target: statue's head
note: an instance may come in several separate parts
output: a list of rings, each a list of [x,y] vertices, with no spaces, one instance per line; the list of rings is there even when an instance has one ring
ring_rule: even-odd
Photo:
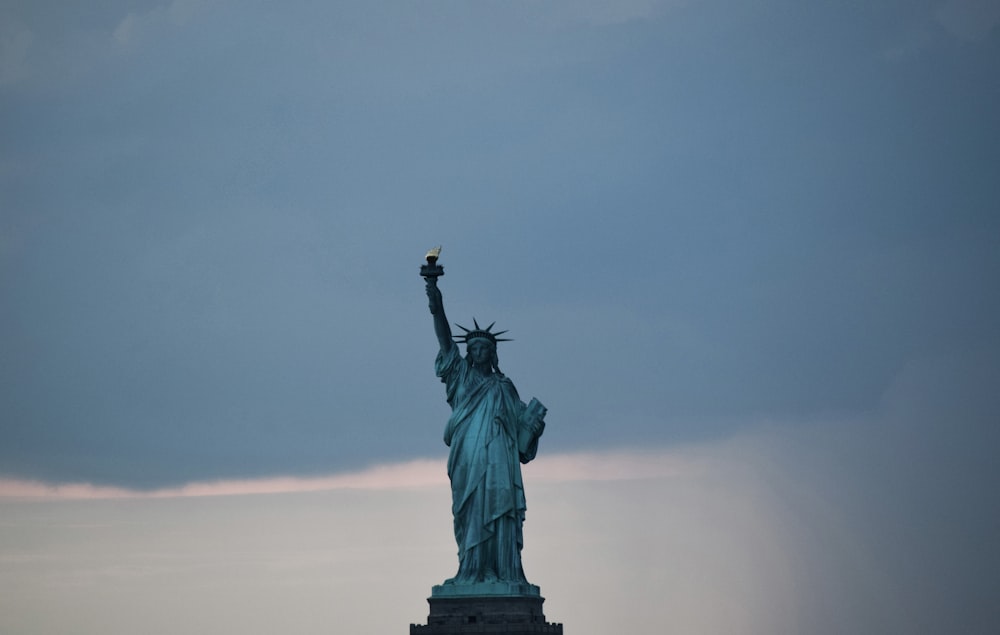
[[[474,338],[466,342],[467,359],[475,366],[492,368],[497,365],[498,361],[495,343],[486,338]]]
[[[466,343],[467,360],[475,366],[492,369],[499,372],[497,350],[497,342],[510,340],[497,337],[507,331],[493,332],[491,330],[495,322],[484,329],[480,327],[474,317],[475,328],[471,330],[457,324],[455,325],[464,331],[463,335],[455,336],[455,340]]]

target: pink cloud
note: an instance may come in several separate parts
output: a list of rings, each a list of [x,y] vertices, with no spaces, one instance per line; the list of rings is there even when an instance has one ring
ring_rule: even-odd
[[[313,477],[278,476],[253,479],[236,479],[187,483],[183,486],[147,491],[82,483],[48,483],[30,480],[0,479],[0,499],[24,498],[58,500],[123,498],[163,498],[322,491],[342,489],[391,489],[447,486],[445,460],[418,459],[406,462],[373,466],[357,472]],[[600,453],[557,454],[538,459],[524,469],[527,481],[565,482],[574,481],[608,481],[664,477],[695,472],[700,462],[688,452],[642,452],[619,451]]]
[[[384,489],[427,486],[447,483],[443,462],[431,460],[415,460],[403,463],[374,466],[359,472],[316,477],[303,477],[281,476],[252,479],[236,479],[188,483],[179,487],[145,491],[116,487],[99,486],[87,483],[60,483],[54,484],[28,480],[0,479],[0,498],[37,498],[57,500],[119,498],[158,498],[212,496],[319,491],[341,489]]]

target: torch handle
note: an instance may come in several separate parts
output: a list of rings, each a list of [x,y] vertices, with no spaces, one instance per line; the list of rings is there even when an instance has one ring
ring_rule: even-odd
[[[435,279],[444,275],[444,271],[443,266],[436,264],[432,264],[428,263],[421,266],[420,271],[420,275],[426,279]]]

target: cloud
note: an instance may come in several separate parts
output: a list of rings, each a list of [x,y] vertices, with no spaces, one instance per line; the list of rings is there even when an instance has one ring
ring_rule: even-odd
[[[1000,615],[992,600],[999,591],[1000,554],[995,543],[997,492],[997,364],[987,353],[953,351],[913,359],[899,370],[876,411],[853,418],[745,423],[726,439],[678,446],[543,455],[524,468],[528,505],[525,558],[529,579],[542,585],[548,617],[583,635],[614,631],[838,635],[845,632],[926,635],[949,631],[987,633]],[[354,472],[310,478],[271,478],[201,482],[154,492],[6,480],[0,484],[0,510],[6,526],[0,537],[0,584],[16,576],[16,594],[0,599],[0,625],[9,630],[65,631],[57,610],[85,602],[94,616],[74,630],[83,633],[135,631],[141,621],[180,602],[182,626],[192,632],[213,630],[226,618],[248,633],[265,632],[290,614],[290,627],[307,634],[334,620],[360,630],[380,631],[422,619],[427,588],[449,575],[454,560],[444,461],[426,459],[379,465]],[[32,599],[32,589],[48,588],[44,605]],[[141,610],[110,611],[109,599]],[[379,584],[378,606],[363,589]]]
[[[994,227],[974,218],[995,209],[993,128],[976,123],[996,100],[985,81],[942,81],[959,76],[931,63],[916,86],[868,60],[866,42],[880,41],[888,27],[859,27],[855,9],[829,7],[829,14],[768,5],[735,14],[698,2],[664,20],[632,20],[655,10],[650,2],[614,5],[616,28],[541,29],[524,14],[576,10],[568,4],[443,4],[440,14],[420,5],[311,4],[288,11],[265,4],[206,12],[192,28],[171,30],[173,9],[157,3],[60,12],[23,11],[41,50],[57,49],[89,71],[11,102],[3,164],[5,205],[19,234],[2,242],[3,273],[0,472],[9,477],[143,488],[270,475],[311,476],[442,452],[439,431],[448,410],[430,367],[434,343],[413,263],[431,243],[445,242],[452,318],[491,315],[520,339],[502,354],[503,366],[526,396],[536,394],[553,412],[546,449],[567,450],[726,436],[750,418],[872,409],[888,379],[910,353],[978,330],[954,326],[958,311],[996,323]],[[116,26],[121,42],[149,47],[134,57],[109,55]],[[421,89],[388,91],[396,80]]]
[[[443,471],[445,465],[439,461],[418,460],[396,464],[376,466],[362,471],[338,475],[308,478],[292,477],[272,477],[253,479],[237,479],[190,483],[183,486],[146,491],[81,483],[49,484],[37,481],[13,479],[0,479],[0,498],[28,498],[42,500],[69,500],[123,498],[173,498],[327,491],[342,489],[386,489],[440,485],[448,483]]]
[[[55,483],[18,479],[0,479],[0,499],[70,500],[132,498],[173,498],[328,491],[345,489],[380,490],[446,486],[447,482],[445,461],[422,459],[374,466],[363,470],[335,475],[312,477],[274,477],[196,482],[177,487],[143,490],[95,485],[88,483]],[[538,482],[558,483],[563,482],[611,481],[665,477],[697,470],[698,464],[679,451],[666,456],[657,452],[636,452],[619,451],[607,453],[556,454],[539,459],[531,466],[532,479]]]
[[[582,635],[617,631],[837,635],[845,632],[920,635],[945,632],[950,623],[958,632],[987,633],[998,612],[986,598],[996,597],[998,553],[991,541],[991,505],[949,507],[941,495],[956,496],[966,479],[948,470],[936,475],[945,489],[930,489],[892,453],[914,454],[878,419],[858,419],[799,425],[768,423],[722,441],[680,447],[548,456],[524,466],[528,501],[524,557],[528,578],[542,587],[547,617]],[[319,632],[335,621],[347,630],[381,632],[424,619],[428,588],[449,575],[455,563],[443,462],[414,461],[318,479],[271,479],[198,485],[115,500],[68,500],[72,491],[50,492],[47,500],[1,500],[5,529],[0,535],[0,583],[18,581],[0,601],[0,625],[4,630],[90,633],[135,631],[145,623],[150,633],[218,631],[223,623],[250,634],[274,631]],[[907,435],[927,436],[927,421],[914,421]],[[923,374],[907,370],[902,385]],[[82,616],[66,609],[89,606]],[[980,464],[963,468],[983,475]]]

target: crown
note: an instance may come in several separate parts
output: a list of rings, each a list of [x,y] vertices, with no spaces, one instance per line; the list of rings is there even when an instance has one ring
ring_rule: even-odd
[[[497,342],[506,341],[510,341],[510,339],[496,337],[508,331],[491,332],[492,327],[494,326],[495,322],[483,329],[474,318],[474,324],[475,328],[471,330],[463,326],[456,323],[456,325],[466,333],[452,337],[457,341],[465,343],[477,338],[483,338],[491,341],[495,346]]]

